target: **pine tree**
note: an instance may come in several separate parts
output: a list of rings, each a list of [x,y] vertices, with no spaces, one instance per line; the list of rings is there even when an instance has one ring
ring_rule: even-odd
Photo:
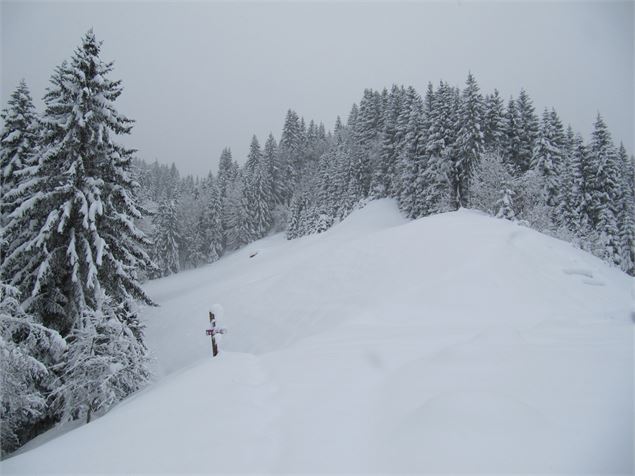
[[[353,165],[350,149],[345,142],[338,144],[334,153],[332,178],[333,182],[332,186],[331,207],[334,218],[341,219],[348,215],[353,208],[355,204],[359,199],[360,194],[359,190],[355,188],[355,181],[353,179]]]
[[[251,227],[252,220],[250,220],[248,195],[245,192],[247,181],[244,171],[240,170],[237,176],[228,189],[228,195],[226,204],[223,210],[224,215],[225,239],[227,249],[237,249],[249,243],[254,240],[255,233]]]
[[[207,188],[207,197],[206,202],[201,214],[200,225],[203,237],[201,252],[206,263],[211,263],[219,259],[223,253],[222,207],[220,197],[220,192],[213,177],[210,177]]]
[[[387,97],[387,104],[384,114],[383,122],[384,126],[381,134],[378,139],[380,144],[380,151],[376,162],[373,166],[370,188],[371,197],[380,198],[394,195],[398,186],[396,186],[397,176],[397,159],[399,152],[399,137],[398,121],[404,100],[404,91],[395,85],[393,85],[390,93]]]
[[[518,205],[516,203],[516,182],[510,173],[500,153],[494,152],[486,152],[479,163],[478,168],[475,174],[471,191],[471,206],[494,216],[501,216],[504,218],[511,219],[516,217]]]
[[[271,205],[273,201],[271,189],[271,180],[268,169],[264,164],[260,163],[256,165],[252,174],[247,176],[244,190],[245,202],[245,210],[247,214],[249,223],[249,235],[248,242],[262,238],[268,233],[272,226],[273,222]]]
[[[178,192],[167,191],[166,197],[174,197],[165,199],[172,202],[175,212],[171,220],[175,220],[174,233],[176,242],[178,270],[197,267],[206,262],[205,255],[205,240],[204,231],[200,227],[200,219],[202,212],[202,197],[191,176],[187,176],[178,183]]]
[[[498,202],[498,209],[496,213],[496,218],[503,218],[511,221],[515,220],[515,216],[513,200],[514,193],[509,184],[505,184],[503,188],[500,200]]]
[[[422,184],[421,190],[417,192],[417,213],[412,216],[417,217],[447,211],[456,204],[451,203],[452,198],[451,180],[453,169],[453,161],[456,136],[456,112],[455,92],[447,83],[441,82],[434,96],[432,109],[429,113],[426,122],[430,125],[426,135],[425,152],[426,157],[420,180]]]
[[[483,130],[483,141],[484,149],[488,151],[500,153],[503,151],[505,128],[505,121],[503,101],[496,88],[493,94],[485,96],[484,105]]]
[[[272,210],[275,205],[280,205],[284,203],[284,197],[288,196],[288,191],[284,189],[283,174],[283,168],[281,163],[277,145],[274,136],[270,133],[265,144],[263,152],[263,162],[267,168],[268,174],[272,183],[270,184],[272,200],[271,206]]]
[[[453,191],[456,208],[469,206],[469,195],[470,183],[475,170],[481,158],[484,146],[482,129],[483,113],[483,101],[476,81],[470,72],[466,82],[466,87],[463,92],[458,121],[458,135],[456,141],[456,158],[452,173],[454,189]]]
[[[37,144],[38,120],[29,90],[24,80],[21,80],[14,92],[10,95],[7,106],[0,115],[4,122],[4,127],[0,135],[0,198],[0,226],[5,226],[8,222],[7,216],[15,209],[14,202],[20,198],[20,192],[17,187],[27,170],[24,170],[33,165],[35,150]]]
[[[39,324],[34,317],[24,312],[21,308],[17,289],[0,282],[0,382],[1,394],[0,417],[2,424],[0,428],[0,454],[4,456],[15,450],[33,436],[33,428],[48,415],[47,402],[48,393],[54,386],[54,377],[48,368],[59,362],[67,347],[65,341],[58,333]]]
[[[351,157],[352,156],[351,191],[358,201],[369,196],[372,178],[373,165],[378,162],[381,148],[380,139],[383,126],[383,117],[382,97],[380,93],[366,89],[360,102],[353,129]]]
[[[305,209],[306,209],[307,203],[306,197],[302,194],[293,196],[290,208],[290,218],[286,234],[288,240],[294,239],[302,236],[306,233],[302,225],[302,216]]]
[[[303,149],[304,141],[303,132],[299,117],[296,112],[292,110],[288,110],[283,128],[279,145],[279,154],[282,171],[281,189],[284,193],[284,203],[289,203],[293,191],[301,176],[301,171],[303,167]]]
[[[354,130],[357,124],[358,119],[359,115],[359,108],[358,106],[355,102],[351,107],[351,109],[347,118],[347,126],[351,131]]]
[[[254,135],[250,144],[250,148],[245,166],[246,173],[249,175],[253,174],[256,168],[262,160],[262,152],[256,135]]]
[[[176,204],[174,200],[165,198],[160,204],[157,211],[153,218],[154,229],[153,240],[153,251],[152,255],[157,267],[159,276],[167,276],[171,274],[176,273],[180,270],[179,245],[181,238],[179,227]]]
[[[218,176],[218,185],[221,201],[224,201],[227,196],[227,190],[228,184],[234,180],[233,171],[232,169],[233,163],[231,151],[229,148],[224,148],[219,159]]]
[[[355,128],[354,132],[356,141],[364,147],[370,147],[380,136],[383,126],[383,111],[381,94],[371,89],[365,89],[362,99],[359,103],[359,111],[355,123]]]
[[[142,211],[137,204],[136,185],[131,173],[132,151],[114,142],[114,136],[130,133],[132,122],[117,112],[113,104],[122,92],[121,82],[107,79],[113,67],[99,58],[101,45],[90,30],[71,59],[56,69],[46,96],[42,136],[33,164],[20,187],[20,197],[8,218],[7,235],[11,237],[1,271],[21,293],[25,310],[34,316],[37,323],[57,332],[69,343],[63,362],[51,369],[69,391],[57,387],[58,403],[74,400],[73,385],[79,384],[72,373],[67,373],[68,357],[78,350],[75,333],[87,331],[84,315],[113,316],[123,331],[118,337],[121,348],[131,353],[126,356],[135,362],[127,367],[130,385],[117,393],[119,399],[143,386],[148,373],[147,352],[142,341],[142,326],[131,307],[134,300],[152,304],[138,282],[137,272],[153,265],[144,249],[150,243],[133,222],[142,218]],[[120,383],[113,379],[104,382],[100,388],[108,393]],[[60,418],[54,407],[47,418]],[[122,354],[109,356],[120,363]]]
[[[558,208],[562,224],[575,236],[580,239],[584,237],[588,230],[588,217],[586,213],[585,184],[583,172],[585,164],[587,163],[587,151],[582,138],[580,135],[574,135],[573,130],[569,127],[567,138],[568,144],[563,173],[563,191],[564,195]]]
[[[520,119],[515,99],[510,97],[507,107],[505,118],[505,134],[503,139],[504,145],[504,162],[515,177],[519,177],[523,171],[520,165],[519,154],[520,156]]]
[[[563,148],[562,139],[558,135],[559,133],[558,128],[559,120],[545,108],[543,116],[540,130],[533,153],[531,167],[539,172],[544,179],[544,186],[543,195],[545,203],[555,212],[559,202],[562,185],[562,165],[564,152]]]
[[[400,175],[399,202],[401,210],[409,216],[413,217],[418,216],[422,213],[420,196],[422,192],[423,186],[420,179],[426,164],[425,144],[427,132],[424,125],[424,106],[420,97],[413,88],[408,88],[408,107],[401,115],[408,118],[404,128],[399,160],[400,165],[399,169]],[[433,94],[430,89],[429,94]]]
[[[621,248],[621,266],[623,270],[633,276],[635,275],[635,164],[633,157],[629,157],[622,143],[620,145],[618,156],[618,164],[620,171],[620,199],[618,205],[617,216],[618,226]]]
[[[550,117],[552,128],[554,135],[553,141],[556,146],[561,152],[561,155],[565,153],[567,145],[567,139],[563,125],[561,120],[555,109],[552,106],[550,113]]]
[[[103,291],[118,303],[132,298],[151,303],[137,281],[136,271],[151,264],[143,248],[149,243],[133,221],[142,217],[134,192],[135,183],[130,173],[132,151],[115,143],[111,136],[130,133],[132,121],[119,114],[112,105],[121,93],[121,82],[107,79],[113,63],[103,63],[99,57],[100,44],[89,30],[70,62],[57,69],[45,99],[46,108],[44,118],[46,129],[30,180],[23,184],[25,197],[9,218],[8,234],[15,237],[8,251],[3,270],[26,297],[28,309],[40,317],[46,325],[66,334],[86,308],[97,309],[97,296]]]
[[[587,183],[588,204],[591,226],[598,235],[599,243],[603,250],[601,255],[605,260],[610,261],[617,265],[621,265],[621,247],[619,237],[616,206],[620,195],[620,189],[619,168],[617,162],[617,155],[608,129],[599,113],[595,123],[589,150],[589,164],[588,169],[589,179]]]
[[[518,117],[518,124],[517,133],[518,147],[516,155],[511,158],[521,174],[530,169],[536,139],[538,134],[538,120],[535,114],[533,104],[529,96],[524,89],[521,89],[518,100],[516,102]]]
[[[102,413],[124,398],[149,382],[150,376],[146,346],[138,339],[135,327],[131,327],[112,303],[105,302],[96,309],[84,309],[67,339],[70,345],[64,361],[59,367],[62,375],[59,385],[52,394],[54,407],[58,409],[62,422],[85,418],[88,424],[94,413]]]

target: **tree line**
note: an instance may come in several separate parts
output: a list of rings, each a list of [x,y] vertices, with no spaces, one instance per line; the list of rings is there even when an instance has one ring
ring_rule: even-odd
[[[345,124],[338,116],[332,132],[310,120],[309,125],[292,109],[286,114],[279,144],[270,133],[263,149],[254,135],[246,162],[241,168],[227,148],[222,152],[217,173],[201,179],[189,176],[181,179],[176,168],[139,161],[140,181],[149,207],[158,211],[148,231],[154,238],[154,257],[159,264],[159,276],[214,261],[224,254],[275,231],[284,231],[289,239],[325,231],[367,200],[389,197],[397,200],[404,214],[414,219],[463,207],[479,209],[492,215],[513,220],[570,242],[633,275],[635,271],[634,236],[635,192],[634,161],[622,144],[616,148],[603,118],[598,114],[588,143],[569,126],[565,128],[555,109],[545,109],[539,118],[525,89],[505,103],[497,90],[483,96],[473,75],[469,74],[463,90],[442,81],[436,88],[430,83],[422,98],[413,87],[393,86],[387,91],[365,90],[359,104],[354,104]]]

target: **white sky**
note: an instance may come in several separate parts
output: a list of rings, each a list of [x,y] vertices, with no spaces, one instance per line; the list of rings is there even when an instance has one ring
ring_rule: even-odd
[[[564,2],[408,2],[341,3],[116,2],[1,2],[2,48],[2,105],[21,77],[25,78],[39,106],[53,68],[71,55],[86,30],[91,27],[103,42],[102,59],[115,61],[114,79],[124,79],[124,92],[118,102],[118,110],[137,121],[133,134],[125,143],[138,149],[140,158],[176,163],[182,173],[204,174],[216,168],[222,147],[231,146],[235,158],[243,163],[253,133],[263,142],[270,130],[278,138],[288,107],[331,128],[337,115],[345,119],[352,103],[358,101],[365,86],[377,89],[396,83],[414,86],[423,94],[428,81],[437,84],[440,78],[461,86],[471,69],[485,93],[497,87],[506,99],[524,87],[530,93],[539,114],[545,106],[555,106],[565,124],[569,123],[588,138],[597,110],[603,114],[618,144],[620,140],[633,153],[634,67],[634,10],[632,1]]]

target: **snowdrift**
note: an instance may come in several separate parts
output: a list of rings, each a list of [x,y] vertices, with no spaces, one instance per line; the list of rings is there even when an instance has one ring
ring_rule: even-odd
[[[271,236],[206,267],[148,283],[146,289],[162,307],[144,311],[148,341],[156,357],[157,382],[97,420],[54,438],[46,434],[0,466],[3,473],[315,472],[530,473],[629,473],[633,468],[633,309],[632,279],[570,245],[509,222],[466,210],[406,222],[390,199],[371,202],[326,233],[287,242],[282,235]],[[222,354],[212,361],[209,338],[205,336],[208,309],[216,302],[219,325],[229,330],[220,343]]]

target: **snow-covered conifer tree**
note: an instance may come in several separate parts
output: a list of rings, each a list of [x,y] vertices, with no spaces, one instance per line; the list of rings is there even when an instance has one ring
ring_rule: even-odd
[[[502,148],[504,144],[505,124],[504,108],[503,101],[499,94],[499,90],[495,89],[493,94],[485,96],[484,102],[483,135],[483,145],[486,150],[494,152],[502,152]]]
[[[353,182],[352,173],[353,175],[353,168],[351,152],[345,141],[336,146],[333,159],[332,186],[332,190],[331,207],[333,211],[333,216],[337,219],[341,219],[348,215],[353,208],[355,204],[359,199],[359,190],[350,186]]]
[[[421,216],[424,210],[420,210],[421,202],[420,196],[422,195],[424,186],[422,179],[423,170],[426,164],[427,157],[425,151],[426,130],[424,123],[424,105],[420,97],[413,88],[408,88],[407,108],[403,111],[402,116],[408,117],[404,128],[399,160],[400,165],[399,170],[400,174],[399,203],[401,210],[411,217]],[[430,86],[429,95],[433,94]]]
[[[617,218],[617,204],[621,193],[618,161],[617,154],[607,127],[602,117],[598,114],[594,127],[589,151],[588,172],[590,176],[586,188],[588,196],[587,200],[590,217],[591,225],[597,234],[599,242],[603,250],[603,258],[621,266],[621,249]]]
[[[203,239],[201,252],[206,263],[211,263],[219,259],[223,252],[222,208],[219,189],[213,177],[210,177],[208,181],[205,204],[202,211],[200,220]]]
[[[414,217],[422,216],[447,211],[452,207],[451,200],[451,176],[453,164],[452,158],[454,154],[456,117],[454,91],[447,83],[441,82],[434,96],[432,109],[429,113],[426,122],[429,126],[426,136],[425,152],[427,156],[424,167],[421,173],[421,181],[423,185],[421,192],[417,194],[417,208],[419,212]]]
[[[559,143],[557,125],[552,114],[545,108],[542,118],[541,126],[533,153],[531,167],[543,175],[545,187],[543,191],[545,203],[555,212],[559,200],[562,187],[562,165],[564,152]]]
[[[251,142],[249,151],[245,165],[245,171],[247,175],[251,175],[254,171],[261,161],[262,157],[262,152],[256,135],[254,135]]]
[[[351,192],[356,196],[356,201],[369,196],[372,178],[373,164],[377,163],[381,148],[380,138],[382,129],[384,125],[383,116],[382,98],[380,93],[366,89],[360,102],[352,132],[353,146],[351,152]]]
[[[516,105],[518,117],[517,132],[517,136],[518,144],[517,153],[512,159],[516,165],[517,169],[522,173],[526,172],[530,167],[539,127],[538,124],[538,119],[535,114],[532,101],[525,90],[521,89]]]
[[[0,382],[1,394],[0,417],[2,424],[0,428],[0,454],[4,456],[19,447],[34,435],[34,427],[44,418],[50,415],[47,404],[48,393],[54,388],[54,376],[49,368],[59,362],[66,349],[66,342],[57,332],[38,323],[34,317],[24,312],[21,308],[17,288],[0,282]]]
[[[113,67],[112,63],[104,63],[99,56],[101,45],[90,30],[69,62],[59,67],[51,79],[52,84],[44,98],[46,107],[43,119],[45,130],[29,179],[20,185],[22,196],[9,218],[8,234],[15,238],[10,244],[2,270],[23,293],[26,307],[47,325],[66,335],[75,325],[85,309],[98,309],[98,298],[103,292],[116,304],[132,299],[151,302],[139,285],[136,274],[138,269],[152,265],[144,247],[149,243],[133,221],[142,217],[134,191],[136,184],[130,173],[132,151],[114,142],[115,135],[130,133],[133,122],[115,111],[114,102],[122,92],[121,82],[107,78]]]
[[[475,170],[480,160],[484,147],[482,126],[483,118],[483,100],[475,79],[470,72],[466,82],[466,87],[463,91],[457,126],[458,132],[456,140],[454,167],[452,171],[453,191],[456,208],[469,205],[469,195],[470,183]]]
[[[505,184],[502,190],[501,196],[498,202],[498,209],[496,213],[496,218],[503,218],[509,220],[515,220],[515,215],[513,203],[513,199],[514,193],[512,189],[509,184]]]
[[[218,185],[221,201],[225,200],[227,196],[227,190],[228,184],[232,182],[234,179],[232,167],[233,162],[232,157],[231,150],[228,148],[224,148],[222,152],[219,160],[218,177],[217,175]]]
[[[138,328],[121,318],[121,310],[125,310],[130,318],[130,309],[125,306],[117,312],[117,306],[109,302],[104,302],[95,309],[87,308],[83,309],[80,317],[75,323],[67,339],[70,344],[63,363],[59,365],[60,381],[53,393],[53,405],[59,411],[61,421],[66,421],[85,418],[88,423],[94,413],[102,413],[127,396],[148,383],[150,376],[146,346],[138,338]]]
[[[22,178],[26,180],[25,169],[33,164],[35,150],[37,143],[37,129],[39,124],[29,90],[24,80],[21,80],[17,87],[9,97],[7,106],[0,114],[4,122],[4,126],[0,135],[0,198],[0,226],[6,225],[8,219],[4,218],[15,208],[14,202],[19,198],[17,187]]]
[[[247,177],[245,177],[244,170],[240,170],[236,178],[228,188],[228,194],[225,206],[223,211],[224,217],[225,236],[226,248],[231,250],[240,248],[254,240],[255,233],[252,228],[252,220],[250,220],[249,207],[250,206],[248,196],[245,192],[247,185]]]
[[[481,210],[494,216],[498,216],[502,206],[507,207],[503,213],[505,218],[511,219],[511,212],[516,212],[513,200],[515,193],[514,189],[515,185],[513,177],[509,172],[507,164],[503,160],[501,153],[491,152],[484,152],[475,174],[471,189],[471,206]],[[500,202],[507,195],[506,202]]]
[[[180,262],[179,253],[181,237],[176,203],[173,199],[166,198],[160,203],[157,211],[153,218],[154,229],[153,238],[153,251],[152,256],[157,266],[159,276],[167,276],[171,274],[176,273],[180,270]]]
[[[564,159],[562,189],[563,195],[560,203],[558,206],[558,212],[561,217],[561,223],[575,236],[579,239],[583,237],[588,231],[588,218],[585,211],[586,207],[585,188],[583,169],[587,161],[587,152],[582,138],[579,134],[574,135],[573,131],[569,126],[566,152]]]
[[[383,129],[379,138],[379,153],[377,157],[377,161],[373,166],[370,188],[371,187],[370,193],[372,197],[379,198],[393,195],[396,187],[393,183],[397,181],[397,158],[399,153],[398,124],[398,119],[401,111],[405,93],[403,89],[393,85],[390,92],[387,97],[387,106],[384,112],[383,125]]]
[[[248,216],[250,232],[249,241],[253,241],[262,238],[268,233],[272,226],[272,212],[271,205],[273,202],[271,190],[271,181],[268,168],[261,160],[255,167],[252,173],[247,176],[244,190],[246,211]]]
[[[271,191],[273,203],[271,204],[272,208],[276,205],[284,204],[284,198],[287,194],[283,187],[283,170],[278,151],[278,147],[275,140],[274,136],[270,133],[266,141],[264,146],[262,159],[268,171],[268,174],[271,180]]]
[[[618,228],[621,245],[621,268],[632,276],[635,275],[635,164],[633,157],[629,157],[622,143],[618,151],[618,165],[620,169],[620,178],[621,194],[617,212]]]
[[[300,194],[293,197],[290,208],[290,218],[286,234],[286,238],[290,240],[304,235],[305,231],[303,228],[302,215],[307,205],[306,197],[302,194]]]
[[[519,165],[520,143],[520,119],[517,108],[516,101],[510,97],[505,114],[505,133],[503,140],[504,153],[503,158],[509,169],[516,177],[521,176],[522,171]]]
[[[298,114],[292,110],[288,110],[284,124],[278,149],[282,171],[281,178],[281,191],[284,192],[284,203],[289,203],[291,196],[296,185],[300,178],[303,165],[303,133]]]

